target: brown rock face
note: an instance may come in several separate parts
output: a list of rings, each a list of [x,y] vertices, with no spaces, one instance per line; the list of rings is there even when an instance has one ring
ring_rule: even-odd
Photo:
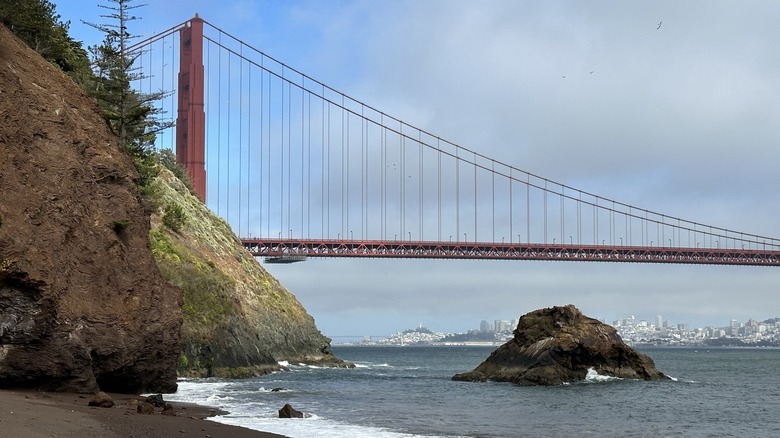
[[[479,381],[502,381],[525,385],[553,385],[584,380],[590,368],[602,375],[624,378],[649,380],[669,378],[656,370],[652,359],[626,345],[619,336],[614,328],[584,315],[573,305],[562,306],[533,311],[521,317],[514,333],[514,338],[498,348],[481,364],[471,372],[455,375],[452,380]]]
[[[175,390],[181,319],[181,293],[162,279],[149,250],[149,218],[134,182],[137,176],[131,160],[118,149],[116,140],[94,104],[70,79],[51,66],[0,25],[0,386],[83,392],[166,392]]]

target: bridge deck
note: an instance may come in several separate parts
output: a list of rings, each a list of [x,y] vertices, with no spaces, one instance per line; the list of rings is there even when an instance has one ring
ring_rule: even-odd
[[[780,266],[780,251],[737,249],[658,247],[622,246],[599,246],[556,244],[503,244],[479,242],[374,241],[346,240],[263,239],[262,238],[242,239],[243,246],[255,257],[264,257],[268,262],[287,263],[304,260],[309,257],[456,259],[524,260],[591,261],[726,265]]]

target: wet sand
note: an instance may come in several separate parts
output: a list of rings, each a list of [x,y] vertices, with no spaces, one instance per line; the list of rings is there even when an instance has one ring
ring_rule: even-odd
[[[151,415],[139,414],[134,400],[144,400],[144,397],[120,394],[110,394],[116,406],[109,408],[87,406],[93,395],[28,391],[24,390],[0,390],[0,438],[74,438],[78,437],[123,438],[135,437],[160,438],[178,437],[285,438],[280,435],[256,431],[206,420],[207,417],[219,414],[218,410],[196,405],[173,403],[175,416],[162,415],[160,407]]]

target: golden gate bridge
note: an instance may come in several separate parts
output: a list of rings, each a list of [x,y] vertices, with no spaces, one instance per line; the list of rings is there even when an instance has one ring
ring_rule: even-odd
[[[462,146],[406,122],[332,88],[262,52],[197,16],[130,47],[144,78],[133,84],[140,92],[174,90],[173,96],[160,101],[160,109],[176,116],[176,126],[157,135],[157,147],[175,149],[178,162],[187,169],[198,196],[216,213],[227,220],[252,254],[268,262],[289,263],[312,257],[337,257],[550,260],[780,266],[780,239],[723,228],[642,208],[553,181]]]

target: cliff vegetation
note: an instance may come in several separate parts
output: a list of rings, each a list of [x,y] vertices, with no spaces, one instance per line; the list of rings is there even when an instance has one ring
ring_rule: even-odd
[[[333,356],[330,350],[330,339],[320,333],[311,317],[296,298],[265,270],[243,247],[227,223],[207,209],[198,198],[192,195],[189,188],[168,169],[161,167],[159,174],[147,187],[147,196],[153,204],[151,243],[152,252],[164,277],[183,291],[183,318],[179,372],[182,376],[246,377],[280,369],[279,361],[335,366],[350,366]]]

